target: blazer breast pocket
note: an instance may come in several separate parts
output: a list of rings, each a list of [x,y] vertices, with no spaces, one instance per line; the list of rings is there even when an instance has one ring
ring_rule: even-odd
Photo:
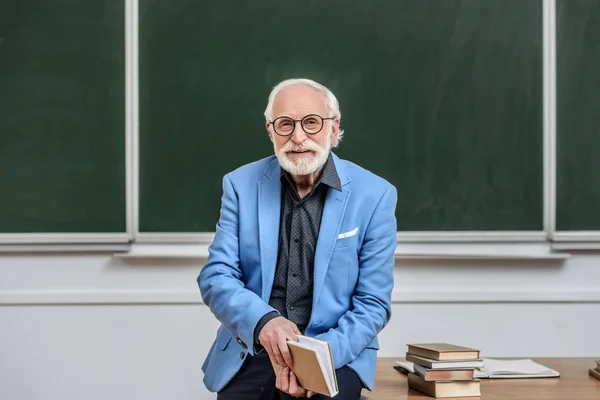
[[[354,246],[356,247],[358,240],[358,227],[354,229],[349,231],[343,231],[338,234],[337,239],[335,244],[335,248],[340,248]]]
[[[336,242],[330,262],[328,271],[332,276],[336,283],[335,285],[340,292],[339,295],[343,298],[351,295],[356,284],[358,276],[358,257],[359,249],[358,234],[353,236],[338,238]],[[341,285],[341,283],[345,277],[347,281],[347,285]]]

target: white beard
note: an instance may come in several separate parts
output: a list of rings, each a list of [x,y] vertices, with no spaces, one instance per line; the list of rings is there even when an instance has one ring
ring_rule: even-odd
[[[325,142],[324,147],[321,147],[311,139],[307,138],[300,147],[290,140],[277,153],[276,149],[275,152],[281,167],[293,176],[300,176],[313,174],[319,170],[326,162],[331,148],[330,132],[328,132]],[[301,151],[303,150],[309,150],[314,151],[314,157],[301,157],[293,158],[289,157],[287,153],[291,151]]]

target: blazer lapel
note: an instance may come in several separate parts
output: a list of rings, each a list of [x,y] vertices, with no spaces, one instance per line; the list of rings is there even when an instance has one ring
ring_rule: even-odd
[[[347,205],[351,192],[349,185],[350,180],[343,165],[337,156],[334,155],[334,161],[342,186],[342,193],[329,187],[325,202],[316,249],[314,263],[313,306],[317,303],[336,240],[340,230]]]
[[[261,297],[264,301],[268,301],[271,293],[277,261],[281,202],[281,184],[279,164],[275,158],[265,171],[265,178],[258,183],[258,211],[260,252],[262,283],[262,290]]]

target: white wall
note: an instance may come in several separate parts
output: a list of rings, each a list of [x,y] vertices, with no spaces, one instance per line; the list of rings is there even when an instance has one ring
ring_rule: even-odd
[[[200,300],[195,281],[201,263],[193,260],[122,260],[107,254],[30,254],[0,254],[0,399],[5,400],[106,400],[194,400],[215,398],[203,388],[200,367],[217,327],[217,322]],[[428,341],[448,341],[481,348],[484,356],[587,356],[600,358],[600,253],[577,253],[567,261],[433,260],[398,260],[392,320],[381,336],[381,356],[402,356],[407,342]]]

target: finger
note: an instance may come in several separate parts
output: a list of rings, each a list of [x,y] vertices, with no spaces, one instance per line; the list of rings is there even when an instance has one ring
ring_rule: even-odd
[[[288,338],[288,340],[298,342],[298,335],[300,334],[297,330],[293,330],[293,329],[285,333]]]
[[[274,360],[276,364],[280,364],[279,363],[276,358],[272,347],[270,343],[267,343],[267,344],[263,346],[268,355],[270,359],[270,360]]]
[[[308,391],[306,395],[307,399],[308,398],[312,397],[315,393],[311,391]]]
[[[280,349],[277,343],[274,343],[272,349],[273,356],[277,363],[283,367],[287,366],[286,365]]]
[[[288,325],[287,323],[284,328],[285,335],[289,337],[292,340],[296,340],[297,342],[297,335],[302,334],[296,324],[293,323],[288,321]]]
[[[296,392],[298,390],[298,386],[297,381],[293,372],[290,372],[289,377],[289,392],[290,394],[295,396],[297,395]]]
[[[294,327],[292,327],[295,334],[301,334],[300,330],[298,328],[294,323],[293,326]]]
[[[285,365],[290,368],[293,366],[293,361],[287,344],[285,340],[284,339],[281,343],[280,341],[279,349],[284,365]]]
[[[290,387],[289,389],[289,393],[295,396],[305,397],[305,390],[299,386],[299,384],[295,375],[292,371],[290,371],[289,382]]]
[[[281,376],[280,383],[281,387],[280,390],[287,393],[289,392],[289,378],[290,370],[287,368],[285,368],[281,371],[280,376]]]
[[[281,372],[282,372],[281,370],[279,374],[278,372],[276,375],[276,388],[280,390],[281,390]]]

